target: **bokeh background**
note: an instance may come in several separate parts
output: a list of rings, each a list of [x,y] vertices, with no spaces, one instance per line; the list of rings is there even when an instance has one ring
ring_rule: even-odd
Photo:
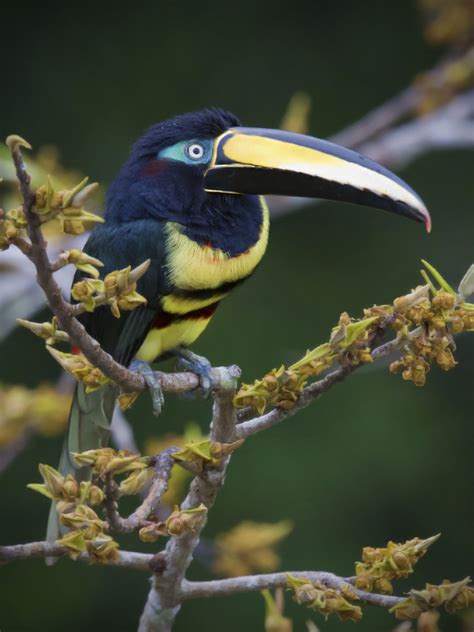
[[[60,147],[63,164],[109,184],[135,138],[150,124],[179,112],[215,105],[236,111],[246,125],[277,127],[293,92],[304,89],[313,99],[310,132],[327,137],[399,91],[421,70],[429,68],[441,53],[423,41],[418,10],[412,0],[393,2],[337,0],[182,2],[68,6],[64,4],[9,5],[2,8],[0,134],[20,133],[36,146],[48,143]],[[386,367],[362,370],[295,418],[249,441],[237,452],[205,532],[207,539],[245,519],[264,521],[291,519],[296,527],[281,547],[283,569],[322,569],[350,575],[362,547],[442,532],[443,537],[418,566],[415,578],[399,583],[399,589],[463,577],[473,571],[473,486],[474,336],[459,336],[458,368],[446,374],[434,369],[423,389],[390,374]],[[216,364],[238,363],[247,382],[323,341],[343,309],[357,315],[365,305],[388,302],[417,284],[421,257],[434,264],[455,284],[473,261],[473,154],[462,150],[425,155],[401,173],[424,198],[433,216],[434,232],[428,237],[420,226],[391,215],[355,207],[324,203],[273,221],[269,252],[253,279],[228,298],[194,349]],[[0,627],[2,632],[31,631],[134,630],[149,586],[145,574],[62,562],[50,569],[35,561],[9,565],[0,571]],[[0,542],[7,544],[42,539],[48,510],[45,500],[25,489],[28,482],[38,480],[37,462],[56,464],[62,439],[35,439],[0,479]],[[253,594],[233,598],[187,603],[182,610],[175,630],[263,630],[263,599]],[[58,378],[58,367],[29,332],[16,330],[0,347],[0,381],[33,385]],[[206,427],[210,404],[167,398],[164,415],[155,420],[144,396],[129,415],[140,443],[148,436],[181,431],[190,419]],[[295,619],[295,631],[305,631],[305,620],[312,617],[325,632],[352,625],[323,619],[288,602],[287,612]],[[396,625],[387,613],[368,608],[358,628],[369,632],[391,631]],[[211,577],[205,565],[194,563],[189,574],[192,578]],[[461,630],[460,620],[450,619],[444,630]],[[154,550],[129,538],[124,546]]]

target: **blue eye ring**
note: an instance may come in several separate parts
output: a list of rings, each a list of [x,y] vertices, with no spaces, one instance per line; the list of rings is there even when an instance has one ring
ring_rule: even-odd
[[[206,149],[203,145],[197,142],[192,142],[185,146],[185,153],[187,157],[191,160],[196,161],[201,161],[204,156]]]
[[[171,159],[191,165],[199,165],[204,164],[210,161],[212,157],[213,143],[212,139],[190,139],[185,141],[181,141],[171,146],[162,149],[157,156],[160,159]]]

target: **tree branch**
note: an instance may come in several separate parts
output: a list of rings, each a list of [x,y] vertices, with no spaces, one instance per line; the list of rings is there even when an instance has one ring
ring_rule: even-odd
[[[297,413],[299,411],[318,399],[335,385],[341,382],[352,373],[366,365],[362,364],[354,365],[346,364],[348,365],[341,365],[337,368],[329,373],[323,378],[305,387],[293,408],[286,410],[282,408],[276,408],[263,415],[238,423],[235,430],[235,437],[238,439],[244,439],[257,433],[274,426]],[[371,347],[371,354],[374,361],[375,361],[397,350],[401,342],[397,339],[395,339],[372,349],[373,341]],[[248,408],[241,410],[241,418],[245,419],[248,415]],[[388,323],[382,325],[376,338],[377,340],[385,329]]]
[[[180,591],[185,574],[192,560],[194,551],[199,542],[201,532],[207,522],[205,518],[196,529],[179,537],[171,537],[165,549],[166,568],[163,573],[152,578],[152,585],[140,621],[139,632],[167,632],[172,629],[173,622],[180,609]],[[220,369],[221,373],[220,385],[214,394],[213,416],[211,426],[211,441],[230,442],[234,434],[236,419],[236,412],[232,402],[236,387],[236,381],[240,374],[238,367],[231,367],[227,369]],[[223,483],[230,457],[225,457],[219,467],[209,469],[193,479],[188,493],[181,506],[182,510],[191,509],[204,504],[208,510],[212,507],[218,492]]]
[[[106,477],[106,491],[105,504],[108,520],[111,527],[117,531],[129,533],[140,527],[155,511],[160,502],[162,496],[166,491],[174,462],[172,458],[172,453],[178,449],[172,447],[165,450],[155,457],[154,468],[155,466],[155,474],[151,483],[150,488],[143,501],[135,511],[128,518],[122,518],[117,511],[114,483],[110,474]]]
[[[176,595],[180,602],[200,598],[227,596],[248,592],[255,592],[268,588],[287,587],[287,572],[275,573],[196,582],[183,580]],[[329,588],[340,589],[348,585],[357,595],[360,600],[364,602],[386,608],[390,608],[402,601],[402,597],[372,593],[359,590],[352,585],[352,578],[342,578],[332,573],[319,571],[290,571],[291,576],[308,578],[313,583],[319,582]],[[61,545],[53,544],[46,542],[33,542],[25,544],[6,546],[0,546],[0,566],[16,561],[38,558],[67,556],[68,550]],[[153,569],[154,555],[128,551],[120,551],[119,558],[113,562],[109,562],[107,566],[119,567],[148,572]],[[81,554],[77,559],[82,562],[91,563],[91,557],[87,554]],[[152,631],[157,630],[161,632],[161,628],[151,627],[146,627],[142,629]],[[157,612],[154,608],[151,616],[156,617]],[[148,621],[147,625],[153,625],[153,621]],[[177,603],[174,609],[179,608]]]
[[[0,546],[0,566],[11,562],[36,558],[40,558],[53,557],[58,558],[67,556],[68,552],[67,548],[61,545],[42,541],[8,546]],[[117,560],[106,565],[110,566],[114,566],[150,572],[153,567],[153,555],[121,550]],[[79,561],[91,564],[95,561],[85,552],[78,557]]]
[[[199,598],[227,596],[247,592],[254,592],[266,589],[284,588],[288,587],[287,572],[249,576],[243,576],[224,579],[198,582],[184,581],[181,590],[180,597],[182,601]],[[347,587],[354,591],[360,600],[370,604],[386,608],[390,608],[403,601],[402,597],[367,592],[356,589],[349,580],[327,572],[309,571],[298,571],[288,573],[295,577],[308,579],[313,583],[320,583],[329,588],[340,589]]]
[[[456,97],[453,101],[429,114],[411,121],[392,130],[388,130],[380,137],[359,146],[359,150],[373,159],[384,164],[390,164],[399,167],[413,161],[420,155],[430,150],[435,149],[465,148],[474,146],[474,89]]]

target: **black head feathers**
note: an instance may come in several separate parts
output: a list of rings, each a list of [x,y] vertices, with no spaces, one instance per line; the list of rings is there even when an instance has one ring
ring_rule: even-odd
[[[196,138],[215,138],[231,127],[240,126],[240,121],[234,114],[219,108],[212,108],[179,115],[151,126],[139,140],[133,145],[130,156],[130,160],[138,160],[154,156],[161,149],[181,141]]]

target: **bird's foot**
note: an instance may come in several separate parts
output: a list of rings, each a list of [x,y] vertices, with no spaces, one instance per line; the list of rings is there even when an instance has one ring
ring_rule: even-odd
[[[207,358],[196,354],[187,349],[179,348],[172,352],[178,359],[178,368],[182,370],[193,372],[199,376],[200,382],[199,387],[185,394],[184,396],[192,398],[197,396],[207,398],[210,394],[214,386],[214,382],[212,376],[212,368],[211,364]]]
[[[164,403],[164,398],[160,379],[156,373],[149,364],[141,360],[136,359],[130,364],[129,368],[131,371],[135,371],[143,375],[145,381],[148,387],[152,401],[153,411],[153,415],[158,416],[161,414]]]

